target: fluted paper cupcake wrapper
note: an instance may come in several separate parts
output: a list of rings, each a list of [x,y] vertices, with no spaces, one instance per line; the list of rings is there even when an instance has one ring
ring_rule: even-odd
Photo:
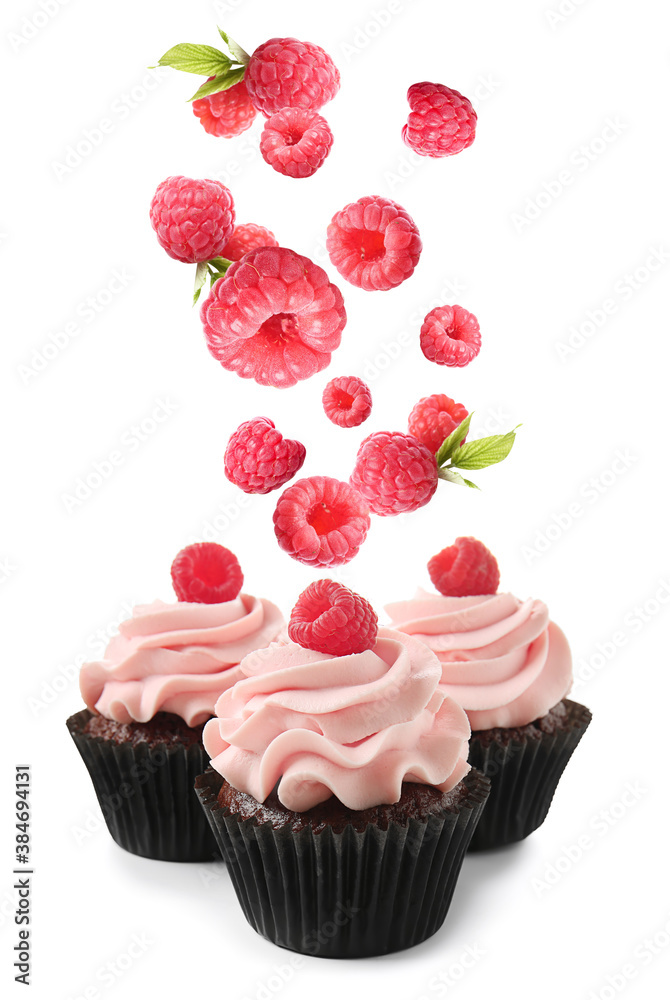
[[[540,732],[539,738],[527,738],[493,742],[483,745],[474,731],[470,743],[469,762],[491,780],[491,792],[469,847],[471,851],[491,849],[524,839],[544,822],[562,773],[591,721],[591,712],[584,706],[565,699],[571,727],[551,733]]]
[[[407,826],[391,822],[385,831],[373,823],[358,833],[350,824],[337,834],[330,826],[316,834],[310,827],[295,831],[287,825],[280,828],[239,817],[217,803],[223,778],[210,767],[198,780],[195,786],[229,870],[241,907],[250,925],[261,935],[279,946],[301,953],[326,958],[370,957],[408,948],[432,936],[445,920],[465,853],[488,795],[489,781],[473,769],[464,780],[469,793],[455,811],[446,810],[423,821],[412,819]]]
[[[208,766],[208,758],[202,746],[195,744],[191,746],[141,743],[134,745],[89,736],[82,731],[91,714],[87,709],[67,719],[67,726],[90,774],[98,800],[110,834],[119,846],[134,854],[158,860],[173,861],[202,861],[220,857],[217,844],[193,789],[195,778]]]

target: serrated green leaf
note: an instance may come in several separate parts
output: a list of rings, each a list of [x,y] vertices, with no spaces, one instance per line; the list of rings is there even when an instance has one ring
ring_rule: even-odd
[[[244,77],[245,67],[237,69],[229,70],[204,83],[188,101],[192,101],[224,91],[228,89],[241,81]]]
[[[173,47],[164,54],[158,62],[158,66],[167,66],[177,70],[209,77],[220,75],[231,66],[231,60],[217,49],[210,46],[187,43],[183,43]]]
[[[473,482],[469,480],[464,478],[463,481],[466,486],[473,489],[480,490],[479,486]]]
[[[506,458],[512,449],[516,436],[516,428],[504,435],[495,435],[467,443],[452,456],[452,464],[457,468],[470,470],[481,469],[500,462]]]
[[[438,467],[443,465],[451,458],[456,450],[460,450],[460,443],[467,435],[473,415],[471,412],[444,441],[436,453],[436,459]]]
[[[226,45],[233,59],[239,63],[245,66],[249,63],[250,57],[248,53],[240,46],[226,33],[222,29],[218,28],[219,33]]]

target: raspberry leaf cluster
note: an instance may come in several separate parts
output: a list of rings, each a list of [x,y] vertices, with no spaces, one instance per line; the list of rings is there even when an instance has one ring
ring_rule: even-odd
[[[452,432],[445,440],[436,454],[436,459],[439,470],[439,478],[456,484],[478,489],[477,485],[459,474],[457,469],[468,470],[478,470],[501,462],[509,455],[516,439],[516,431],[520,425],[505,434],[494,435],[461,444],[468,432],[473,414],[471,412]]]
[[[172,47],[158,61],[157,66],[165,66],[181,71],[203,76],[208,78],[189,100],[192,101],[224,91],[238,83],[243,79],[250,56],[229,36],[219,28],[219,33],[225,44],[228,54],[208,45],[182,43]]]

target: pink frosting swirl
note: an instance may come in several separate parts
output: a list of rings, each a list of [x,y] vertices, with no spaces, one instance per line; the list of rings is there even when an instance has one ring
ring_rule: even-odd
[[[395,628],[416,636],[435,652],[442,665],[441,688],[465,708],[473,730],[525,725],[544,715],[568,694],[572,683],[572,659],[566,637],[550,619],[546,605],[538,600],[521,601],[509,593],[467,597],[446,597],[419,590],[414,600],[387,605],[386,609]]]
[[[154,602],[134,608],[132,617],[120,625],[119,632],[108,645],[104,659],[83,664],[80,675],[81,693],[88,708],[118,722],[147,722],[159,711],[177,714],[190,726],[195,726],[212,717],[218,696],[241,676],[240,662],[248,653],[266,646],[276,638],[284,626],[283,615],[273,603],[241,593],[235,600],[216,604]]]
[[[429,784],[448,792],[468,771],[467,756],[470,731],[464,710],[437,688],[441,666],[431,650],[411,637],[382,627],[374,648],[358,654],[334,656],[305,649],[294,643],[274,644],[261,654],[247,656],[240,666],[243,677],[217,701],[216,716],[205,727],[203,741],[213,766],[231,785],[263,802],[276,785],[279,799],[288,810],[305,811],[334,795],[347,807],[358,810],[399,801],[403,781]]]

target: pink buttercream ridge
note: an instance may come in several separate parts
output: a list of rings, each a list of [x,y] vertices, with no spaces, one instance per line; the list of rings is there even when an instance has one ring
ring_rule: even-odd
[[[572,660],[567,640],[559,628],[549,620],[548,610],[542,602],[531,600],[522,602],[508,593],[465,598],[436,596],[419,589],[415,600],[388,605],[386,609],[395,627],[414,635],[434,650],[442,666],[441,689],[465,708],[473,730],[525,725],[544,715],[568,694],[572,683]]]
[[[110,642],[102,660],[83,664],[80,676],[80,689],[85,702],[90,709],[119,722],[147,722],[159,711],[177,714],[190,726],[197,726],[213,715],[215,703],[222,692],[240,677],[239,663],[246,656],[275,639],[285,625],[281,611],[271,602],[242,594],[232,601],[209,605],[181,602],[169,604],[160,601],[134,608],[133,617],[122,624],[117,635]]]
[[[445,791],[454,787],[470,769],[467,760],[470,729],[464,710],[437,688],[441,672],[439,661],[427,647],[410,636],[381,628],[375,649],[340,657],[307,650],[293,643],[271,645],[261,673],[256,660],[250,671],[246,659],[241,662],[242,679],[218,699],[215,718],[206,725],[202,739],[215,769],[235,787],[263,802],[276,785],[280,801],[289,809],[303,811],[334,795],[349,808],[356,809],[398,801],[404,780],[430,784]]]

